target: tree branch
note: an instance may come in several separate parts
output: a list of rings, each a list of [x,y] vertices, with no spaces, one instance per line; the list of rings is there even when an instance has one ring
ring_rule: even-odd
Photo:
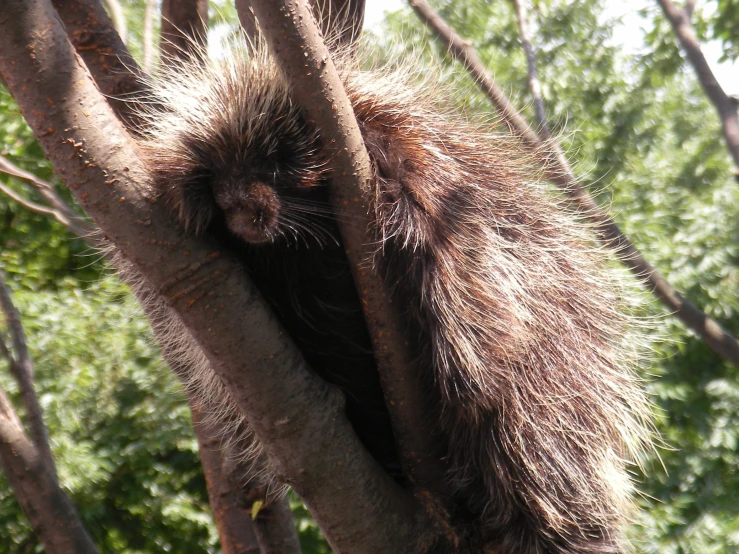
[[[48,433],[43,420],[43,412],[36,394],[34,382],[34,368],[28,349],[25,335],[19,314],[12,301],[9,290],[5,282],[4,272],[0,269],[0,309],[4,313],[13,346],[14,356],[10,355],[5,344],[2,345],[3,354],[7,357],[12,374],[18,383],[21,396],[21,401],[25,410],[31,432],[32,439],[40,459],[46,466],[50,477],[57,484],[58,479],[55,465],[51,451]]]
[[[53,185],[18,167],[4,157],[0,156],[0,172],[24,181],[33,186],[47,202],[51,207],[38,204],[25,198],[0,182],[0,191],[27,209],[33,212],[54,217],[57,221],[81,238],[88,240],[96,229],[85,222],[78,216],[74,212],[57,193]]]
[[[190,399],[192,419],[198,442],[200,459],[206,481],[210,507],[219,532],[222,554],[262,553],[253,526],[246,507],[241,506],[241,496],[237,488],[231,485],[224,469],[225,460],[222,454],[221,439],[215,437],[209,432],[197,400]]]
[[[204,42],[207,36],[208,0],[163,0],[162,5],[160,56],[160,60],[176,60],[182,57],[186,57],[193,52],[193,46],[198,43]]]
[[[30,521],[33,529],[48,554],[97,554],[97,550],[82,524],[74,506],[59,487],[56,477],[33,443],[29,441],[4,391],[0,388],[0,463],[16,498]]]
[[[64,24],[70,40],[94,76],[98,87],[107,97],[111,105],[127,125],[134,127],[138,123],[131,111],[128,101],[134,93],[140,90],[140,73],[137,65],[126,48],[99,0],[51,0]]]
[[[701,50],[697,36],[690,22],[690,15],[686,10],[682,10],[676,7],[671,0],[657,0],[674,31],[689,61],[693,67],[704,91],[716,109],[722,123],[722,129],[727,146],[735,164],[739,167],[739,117],[737,113],[737,103],[726,94],[716,79],[707,62]]]
[[[374,251],[369,240],[369,211],[374,195],[369,158],[351,106],[327,49],[321,39],[308,5],[294,0],[252,0],[252,7],[275,57],[291,84],[292,96],[320,132],[332,166],[329,189],[334,210],[347,216],[338,219],[340,231],[363,307],[397,444],[406,473],[419,488],[430,490],[445,499],[445,467],[435,455],[434,426],[425,415],[422,388],[407,342],[404,326],[379,275],[371,268]]]
[[[501,117],[527,148],[545,159],[544,168],[546,177],[560,187],[567,195],[579,212],[596,224],[600,240],[612,249],[619,260],[647,285],[660,301],[671,310],[673,314],[705,341],[714,352],[739,368],[739,341],[725,330],[714,320],[678,293],[653,266],[648,263],[615,223],[578,182],[562,151],[553,139],[544,141],[527,124],[489,74],[473,48],[451,29],[449,25],[423,0],[408,0],[420,18],[443,44],[448,45],[449,51],[455,59],[464,65],[493,104]]]
[[[527,62],[527,80],[530,92],[534,103],[536,120],[538,125],[540,134],[547,139],[551,138],[551,134],[547,121],[540,81],[539,82],[535,55],[529,34],[528,25],[527,0],[512,0],[516,10],[519,29],[520,38]]]
[[[105,2],[111,15],[111,18],[120,37],[123,43],[127,45],[127,27],[125,15],[119,0],[105,0]]]
[[[301,493],[337,550],[379,552],[400,549],[411,552],[419,532],[417,507],[413,499],[393,482],[361,446],[342,411],[343,396],[309,372],[299,352],[293,347],[238,263],[222,253],[214,242],[184,237],[164,207],[155,201],[146,185],[148,177],[133,146],[66,39],[64,30],[48,3],[40,0],[2,0],[0,26],[0,72],[55,169],[108,237],[172,306],[193,334],[266,450],[275,473]]]
[[[147,0],[145,10],[143,30],[143,68],[146,73],[150,73],[153,69],[154,53],[154,40],[153,27],[154,15],[156,8],[156,0]]]

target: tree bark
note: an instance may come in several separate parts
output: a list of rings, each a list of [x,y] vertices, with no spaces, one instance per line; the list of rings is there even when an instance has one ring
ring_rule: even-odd
[[[222,253],[214,242],[184,237],[163,206],[158,204],[146,185],[148,177],[129,138],[93,84],[83,64],[76,56],[52,8],[43,0],[1,0],[4,18],[0,20],[0,72],[57,172],[108,237],[178,313],[208,357],[267,452],[272,469],[304,498],[337,551],[359,552],[414,551],[417,538],[426,522],[414,499],[389,478],[363,448],[343,413],[343,396],[308,371],[303,360],[243,273],[242,267]]]
[[[128,102],[135,93],[141,90],[140,72],[136,63],[131,56],[102,6],[99,0],[53,0],[52,2],[65,26],[70,40],[84,61],[94,74],[97,86],[107,97],[112,107],[129,126],[134,126],[139,122],[132,113]]]
[[[0,309],[4,313],[9,330],[13,347],[13,355],[8,350],[3,342],[2,347],[3,352],[9,363],[11,372],[18,383],[22,402],[30,429],[32,440],[41,461],[46,465],[50,477],[58,486],[58,479],[55,465],[52,454],[47,430],[44,422],[42,409],[35,391],[33,363],[28,350],[26,339],[19,313],[13,303],[5,279],[4,272],[0,269]]]
[[[199,447],[199,454],[206,481],[210,507],[218,530],[223,554],[264,553],[260,549],[248,509],[243,503],[240,491],[231,484],[228,476],[224,470],[224,459],[222,455],[221,440],[213,436],[203,420],[203,416],[196,400],[190,402],[193,425],[195,429]]]
[[[208,0],[162,0],[160,59],[173,61],[183,57],[198,53],[198,44],[204,44],[207,38],[208,22]],[[194,41],[195,36],[200,38]]]

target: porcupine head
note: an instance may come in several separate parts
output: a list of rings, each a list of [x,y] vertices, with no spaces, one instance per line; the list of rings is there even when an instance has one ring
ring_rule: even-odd
[[[626,548],[621,534],[630,510],[632,488],[626,468],[649,442],[648,403],[632,370],[633,356],[626,339],[632,322],[622,307],[623,288],[609,272],[607,256],[594,244],[593,230],[569,212],[559,199],[527,176],[536,160],[522,155],[515,140],[483,131],[457,114],[440,109],[431,96],[408,82],[407,71],[356,71],[348,57],[336,58],[372,161],[374,175],[370,237],[377,251],[374,262],[406,319],[420,373],[433,391],[435,406],[429,416],[437,421],[454,498],[445,500],[453,517],[471,522],[468,542],[502,554],[617,553]],[[169,69],[150,85],[156,108],[148,113],[141,143],[159,191],[187,232],[206,233],[218,226],[251,249],[286,252],[311,250],[298,264],[317,264],[340,241],[326,191],[332,163],[322,150],[319,131],[311,126],[291,98],[288,86],[263,46],[234,52],[217,61],[194,60]],[[301,298],[285,307],[273,298],[285,319],[295,315],[320,327],[324,314],[304,308]],[[285,290],[271,291],[287,297],[300,296],[287,280]],[[336,382],[349,391],[351,376],[338,376]],[[360,402],[352,424],[364,421]],[[290,270],[301,276],[312,269],[305,265]],[[282,268],[264,279],[265,284],[276,280]],[[360,313],[355,305],[341,313]],[[309,357],[311,345],[300,346]]]

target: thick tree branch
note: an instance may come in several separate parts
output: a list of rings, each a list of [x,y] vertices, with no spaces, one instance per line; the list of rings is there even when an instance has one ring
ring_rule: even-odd
[[[580,184],[561,150],[554,140],[542,140],[527,124],[489,74],[473,48],[457,34],[451,28],[424,0],[408,0],[420,18],[443,44],[447,45],[452,56],[464,65],[490,99],[501,117],[527,148],[545,158],[545,176],[565,192],[579,212],[596,224],[601,241],[613,249],[618,259],[639,278],[645,281],[648,287],[666,307],[688,327],[704,340],[715,353],[739,368],[739,341],[725,330],[715,321],[678,293],[653,266],[649,264],[616,224],[602,209]]]
[[[657,0],[674,31],[689,61],[693,67],[704,91],[716,109],[721,120],[723,133],[730,153],[734,161],[735,165],[739,166],[739,117],[737,113],[737,102],[728,96],[717,81],[706,60],[701,50],[697,36],[690,22],[690,15],[688,11],[677,8],[671,0]]]
[[[163,0],[162,5],[160,56],[160,60],[175,60],[181,57],[186,57],[194,52],[192,47],[207,38],[208,6],[208,0]],[[194,37],[201,39],[193,42]]]
[[[43,418],[43,412],[35,391],[33,363],[28,350],[26,339],[19,313],[12,301],[9,290],[6,284],[4,272],[0,269],[0,308],[5,316],[13,348],[12,356],[3,342],[2,353],[8,360],[12,374],[18,383],[21,396],[21,401],[25,410],[33,442],[41,460],[46,466],[50,477],[57,484],[57,474],[55,464],[52,456],[48,434]]]
[[[253,522],[250,513],[235,503],[244,495],[241,487],[230,479],[221,466],[225,460],[217,449],[221,440],[213,437],[224,437],[224,431],[210,426],[207,430],[199,419],[199,400],[188,393],[188,402],[191,408],[195,433],[201,448],[212,446],[213,452],[200,452],[201,462],[205,475],[213,516],[220,533],[222,550],[235,553],[249,550],[256,543],[255,527],[259,535],[263,554],[299,552],[298,538],[286,499],[275,499],[273,503],[282,511],[287,510],[288,521],[267,518],[268,513]],[[20,197],[15,198],[20,204],[39,213],[54,215],[63,225],[94,246],[105,248],[109,245],[100,239],[98,230],[91,225],[75,226],[72,222],[73,212],[58,195],[50,184],[0,158],[0,170],[24,180],[38,189],[55,209],[51,209],[31,203]],[[181,376],[184,370],[180,368],[178,359],[169,355],[166,348],[161,352],[176,375]],[[96,63],[96,81],[108,77],[109,66]],[[255,541],[250,547],[249,537]],[[121,43],[115,48],[125,48]],[[279,548],[270,548],[275,543]],[[160,330],[155,327],[155,335]],[[171,312],[171,318],[177,316]],[[121,107],[120,103],[113,107]],[[160,340],[163,345],[167,342]]]
[[[83,206],[107,236],[171,304],[201,346],[267,452],[272,469],[303,496],[337,550],[377,552],[400,550],[412,551],[418,532],[416,503],[389,478],[362,447],[342,412],[343,396],[309,372],[299,352],[286,339],[283,331],[243,272],[241,266],[219,251],[217,243],[184,237],[165,209],[150,196],[148,177],[133,146],[66,39],[64,30],[47,2],[40,0],[0,0],[0,71],[50,160]]]
[[[348,216],[339,218],[340,231],[363,306],[397,443],[407,475],[419,486],[442,494],[445,472],[443,465],[435,457],[433,424],[425,416],[422,388],[410,354],[404,326],[379,275],[372,268],[373,247],[369,243],[369,210],[374,194],[369,158],[351,106],[327,49],[321,39],[308,6],[297,1],[252,0],[252,6],[273,53],[292,85],[293,97],[321,134],[333,166],[329,184],[333,209]]]
[[[79,54],[95,76],[97,85],[101,91],[107,96],[110,103],[123,120],[131,126],[137,123],[129,108],[127,101],[134,93],[140,90],[140,81],[137,65],[126,48],[99,0],[51,0],[67,30],[69,38]]]

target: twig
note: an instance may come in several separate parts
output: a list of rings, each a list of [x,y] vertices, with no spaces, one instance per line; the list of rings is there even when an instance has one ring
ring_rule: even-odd
[[[734,161],[735,165],[739,166],[739,117],[737,113],[737,102],[727,95],[716,79],[701,50],[697,36],[690,22],[690,15],[688,11],[677,8],[671,0],[657,0],[678,38],[689,61],[693,67],[704,91],[716,109],[722,123],[722,130],[730,153]]]
[[[649,264],[616,224],[600,207],[584,188],[578,184],[575,174],[554,140],[542,140],[527,124],[489,74],[473,48],[457,34],[450,27],[424,0],[408,0],[420,18],[448,48],[453,57],[465,66],[481,88],[488,96],[501,116],[513,133],[520,137],[524,146],[545,157],[544,169],[546,177],[560,187],[567,195],[579,212],[596,224],[600,240],[613,249],[617,258],[639,278],[645,281],[648,287],[657,297],[677,317],[705,341],[714,352],[739,368],[739,341],[725,330],[715,321],[678,293],[653,266]]]
[[[52,207],[41,205],[27,199],[14,191],[0,181],[0,191],[27,209],[33,212],[54,217],[57,221],[74,233],[84,239],[89,238],[94,232],[94,228],[81,220],[59,195],[51,184],[16,166],[6,158],[0,156],[0,172],[22,180],[33,186]]]

